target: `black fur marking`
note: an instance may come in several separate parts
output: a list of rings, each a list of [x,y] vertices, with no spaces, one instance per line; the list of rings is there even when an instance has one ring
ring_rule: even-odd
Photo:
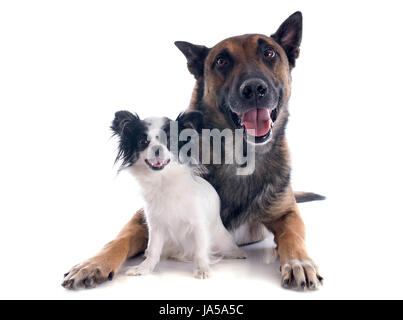
[[[179,134],[182,130],[187,129],[193,129],[200,133],[204,126],[204,116],[202,112],[196,111],[187,111],[179,114],[176,120],[178,123]]]
[[[178,125],[178,130],[179,136],[183,130],[187,129],[191,129],[196,130],[200,137],[202,130],[205,126],[205,122],[203,113],[199,111],[186,111],[179,114],[176,120]],[[186,141],[177,140],[178,151],[179,149],[180,151],[183,146],[191,141],[192,137],[188,136]],[[187,155],[190,157],[190,148]],[[200,162],[201,158],[197,159],[194,159]]]
[[[278,44],[280,44],[285,51],[287,55],[289,62],[291,68],[295,66],[295,61],[299,55],[299,48],[301,43],[302,35],[302,16],[301,12],[296,12],[292,15],[285,21],[282,24],[276,32],[276,33],[271,36]]]
[[[120,160],[122,161],[121,168],[129,167],[137,161],[140,152],[148,146],[140,141],[147,139],[147,128],[138,116],[127,111],[120,111],[115,113],[115,117],[112,123],[111,127],[113,134],[119,137],[119,147],[117,156],[115,160],[115,163]]]
[[[197,80],[196,87],[197,85],[196,92],[196,97],[197,101],[196,108],[197,110],[202,111],[203,107],[202,100],[204,93],[204,81],[202,81],[202,77],[201,79]]]
[[[114,277],[114,272],[113,271],[109,273],[108,278],[109,281],[112,281]]]
[[[187,42],[181,41],[176,41],[175,44],[178,48],[185,56],[187,60],[187,65],[190,73],[194,75],[196,79],[202,77],[204,73],[204,61],[208,54],[209,50],[206,46],[195,45]]]
[[[241,126],[240,120],[238,116],[234,113],[231,110],[229,106],[226,102],[224,98],[223,98],[221,103],[219,104],[219,108],[221,112],[225,115],[227,122],[234,128],[240,128]]]
[[[315,201],[325,200],[326,198],[327,197],[317,194],[313,193],[305,192],[306,193],[298,194],[295,196],[297,203],[302,203],[306,202]]]

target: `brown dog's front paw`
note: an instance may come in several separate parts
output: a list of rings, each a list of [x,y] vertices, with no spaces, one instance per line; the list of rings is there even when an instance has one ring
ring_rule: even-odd
[[[282,277],[281,278],[281,283],[284,288],[295,288],[303,290],[305,289],[314,290],[323,284],[323,278],[319,274],[317,266],[310,260],[303,260],[293,259],[289,261],[281,264],[280,268]]]
[[[67,289],[92,288],[96,287],[99,284],[107,281],[108,280],[112,280],[115,274],[115,270],[110,266],[97,260],[96,258],[92,258],[72,268],[69,272],[64,275],[64,280],[62,286]]]

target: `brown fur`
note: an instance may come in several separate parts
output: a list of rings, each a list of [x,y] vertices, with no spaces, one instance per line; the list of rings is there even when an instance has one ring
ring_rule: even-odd
[[[114,240],[108,243],[98,254],[91,258],[74,267],[66,274],[62,285],[68,289],[73,289],[81,287],[90,288],[108,280],[112,280],[120,266],[125,260],[138,254],[146,250],[148,238],[148,231],[145,222],[143,209],[140,209],[125,226]]]
[[[233,77],[242,72],[248,68],[258,67],[263,72],[282,82],[285,87],[284,101],[289,100],[291,90],[290,85],[291,83],[288,63],[276,64],[274,70],[272,71],[258,59],[256,52],[256,44],[259,39],[264,39],[270,45],[277,49],[281,56],[281,61],[287,61],[287,57],[279,45],[271,38],[264,35],[252,35],[246,34],[246,35],[229,38],[223,41],[211,48],[205,62],[204,89],[205,87],[203,99],[207,105],[216,107],[218,110],[218,106],[216,98],[218,89],[233,81]],[[225,78],[220,74],[211,72],[209,66],[213,64],[216,56],[224,49],[237,57],[237,64],[229,77]],[[194,104],[189,107],[194,109]]]
[[[287,103],[290,97],[291,89],[291,81],[290,70],[293,66],[288,63],[287,56],[282,47],[271,38],[261,35],[244,35],[224,40],[210,50],[205,62],[204,71],[204,78],[198,77],[195,89],[196,93],[203,80],[204,90],[203,105],[208,107],[202,108],[208,119],[212,120],[214,127],[227,128],[230,124],[223,114],[219,107],[218,94],[223,87],[229,87],[239,73],[247,69],[257,68],[274,81],[282,83],[284,90],[284,107],[277,121],[285,122],[288,117]],[[322,278],[319,274],[316,266],[308,256],[305,244],[305,227],[299,212],[294,194],[289,184],[285,191],[277,195],[277,198],[273,201],[258,214],[258,220],[269,230],[273,232],[278,248],[282,273],[282,284],[286,287],[296,286],[302,289],[306,287],[314,290],[322,282]],[[279,53],[281,63],[276,63],[271,71],[259,58],[255,48],[259,39],[263,39]],[[236,60],[229,76],[225,77],[208,66],[214,63],[215,56],[224,51],[229,52]],[[289,153],[286,138],[283,136],[279,144],[281,151],[280,163],[271,163],[279,168],[290,165]],[[200,103],[193,98],[190,109],[200,109]],[[303,196],[299,192],[297,196]]]

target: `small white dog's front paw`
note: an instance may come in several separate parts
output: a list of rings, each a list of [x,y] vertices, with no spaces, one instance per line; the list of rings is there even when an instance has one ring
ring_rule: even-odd
[[[224,253],[224,258],[231,259],[246,259],[247,257],[246,253],[241,249],[240,248],[236,248],[227,253]]]
[[[238,250],[234,253],[234,258],[237,259],[247,259],[247,255],[246,254],[243,250],[240,249]]]
[[[126,275],[129,276],[139,276],[146,275],[152,272],[150,271],[152,270],[144,266],[140,265],[138,266],[132,267],[125,272]]]
[[[194,271],[194,277],[198,279],[207,279],[211,276],[210,269],[208,268],[196,268]]]

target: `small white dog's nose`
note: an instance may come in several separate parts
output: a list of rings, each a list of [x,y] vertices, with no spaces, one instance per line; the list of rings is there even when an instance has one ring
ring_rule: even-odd
[[[153,145],[150,150],[150,153],[151,157],[155,158],[159,158],[164,156],[164,153],[163,146],[158,144],[159,145]]]

